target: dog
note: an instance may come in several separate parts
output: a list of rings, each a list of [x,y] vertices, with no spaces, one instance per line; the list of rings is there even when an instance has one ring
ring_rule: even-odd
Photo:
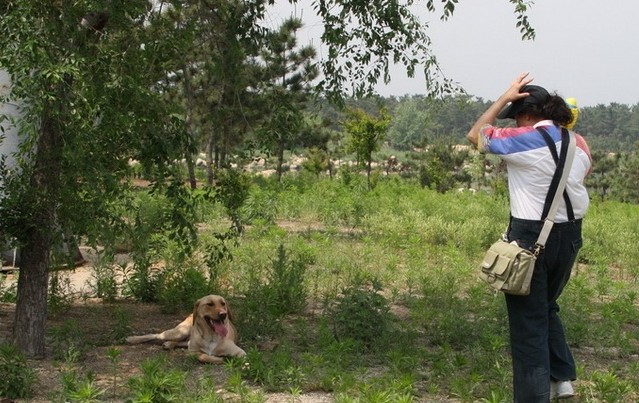
[[[187,347],[189,352],[196,354],[198,361],[205,363],[224,363],[224,357],[242,357],[246,355],[245,351],[236,345],[237,332],[233,324],[229,307],[224,298],[218,295],[209,295],[199,299],[195,303],[193,311],[187,318],[175,327],[158,334],[150,334],[127,337],[126,342],[130,344],[137,344],[152,341],[162,341],[165,348]]]

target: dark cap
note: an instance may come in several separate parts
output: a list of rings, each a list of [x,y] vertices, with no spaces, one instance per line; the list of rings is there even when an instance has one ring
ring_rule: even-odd
[[[529,105],[542,105],[546,103],[550,96],[546,89],[542,87],[534,85],[526,85],[520,89],[520,93],[530,93],[527,97],[518,100],[507,105],[496,117],[500,119],[512,119]]]

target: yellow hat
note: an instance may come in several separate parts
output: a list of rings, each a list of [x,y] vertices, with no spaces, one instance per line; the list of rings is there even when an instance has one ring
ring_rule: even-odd
[[[566,98],[565,102],[570,109],[573,116],[572,122],[565,127],[571,130],[575,125],[577,121],[579,115],[579,111],[576,99],[571,97],[572,98]]]

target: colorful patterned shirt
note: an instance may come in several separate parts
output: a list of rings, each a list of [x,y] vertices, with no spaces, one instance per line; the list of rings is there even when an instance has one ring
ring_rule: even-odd
[[[491,125],[486,125],[481,129],[479,139],[479,150],[497,155],[505,161],[507,165],[511,213],[513,217],[531,220],[540,220],[547,192],[556,167],[550,151],[541,133],[537,132],[536,127],[544,126],[555,143],[559,155],[561,144],[561,129],[548,119],[537,123],[534,127],[499,128]],[[566,186],[576,219],[584,217],[589,205],[589,197],[584,182],[585,177],[591,171],[592,161],[590,151],[583,137],[575,133],[576,145],[575,157]],[[555,222],[563,222],[568,221],[565,203],[562,201],[559,206]]]

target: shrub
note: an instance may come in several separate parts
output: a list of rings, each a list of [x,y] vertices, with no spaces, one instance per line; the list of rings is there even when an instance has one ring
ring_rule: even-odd
[[[272,261],[272,269],[270,273],[267,289],[267,293],[271,296],[274,302],[273,308],[276,316],[279,316],[291,313],[298,313],[302,311],[306,305],[306,291],[304,285],[304,279],[306,266],[302,260],[298,259],[289,260],[284,246],[280,244],[277,251],[277,258]]]
[[[144,402],[165,403],[179,401],[178,396],[185,387],[185,373],[175,369],[171,369],[168,364],[165,356],[158,356],[158,357],[144,361],[141,365],[142,374],[129,379],[128,385],[133,395],[132,402]]]
[[[86,374],[78,373],[75,368],[71,368],[62,372],[61,379],[62,388],[60,397],[62,401],[69,402],[83,402],[90,403],[103,401],[99,398],[105,393],[105,390],[98,387],[94,374],[90,373]]]
[[[99,263],[94,266],[92,276],[93,283],[90,283],[90,287],[93,288],[95,294],[98,298],[102,298],[106,302],[114,302],[118,294],[118,285],[116,273],[116,267],[112,264],[107,264]]]
[[[134,297],[136,299],[142,302],[157,302],[160,285],[160,279],[157,273],[151,270],[150,263],[148,256],[134,256],[134,265],[131,273],[125,273],[126,279],[123,294]]]
[[[278,334],[281,327],[280,319],[288,314],[301,312],[306,306],[307,293],[304,283],[306,264],[304,258],[289,259],[284,246],[280,244],[277,250],[277,258],[272,261],[272,268],[266,272],[266,282],[259,271],[253,272],[246,291],[242,310],[243,314],[237,325],[242,328],[242,336],[251,339],[262,337]]]
[[[179,268],[171,270],[163,276],[163,284],[159,293],[159,302],[164,313],[175,313],[184,310],[189,310],[193,308],[194,301],[201,297],[211,293],[205,275],[195,268],[188,267],[182,270]]]
[[[82,359],[87,349],[85,334],[83,334],[82,330],[75,320],[71,319],[66,321],[60,326],[53,327],[49,330],[48,334],[52,348],[52,354],[54,359],[58,360],[62,360],[69,363],[75,363]]]
[[[5,283],[6,275],[0,273],[0,302],[4,302],[15,303],[17,299],[17,281],[10,283],[5,286],[4,283]]]
[[[36,378],[35,373],[28,365],[25,357],[15,346],[8,344],[0,344],[0,374],[3,374],[0,378],[0,397],[5,397],[10,399],[19,398],[27,398],[31,396],[31,388]]]
[[[328,307],[326,311],[327,320],[332,323],[335,338],[340,341],[350,338],[359,343],[366,349],[374,349],[376,341],[383,340],[390,330],[391,323],[389,313],[390,308],[387,299],[380,293],[381,287],[377,281],[373,280],[368,284],[362,283],[353,285],[343,289],[341,294]]]

